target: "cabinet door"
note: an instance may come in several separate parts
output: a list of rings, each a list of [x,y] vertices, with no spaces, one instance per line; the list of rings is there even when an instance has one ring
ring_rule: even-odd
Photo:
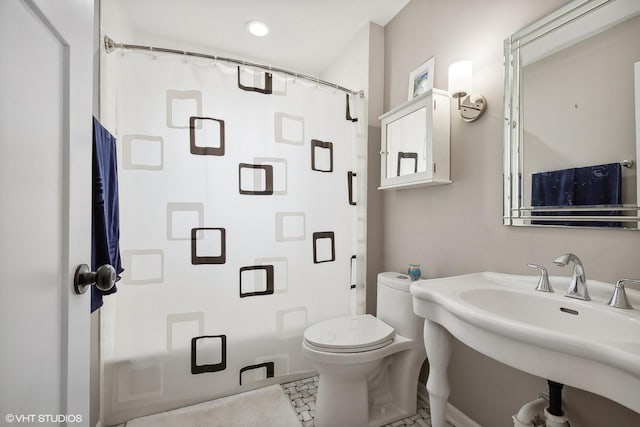
[[[430,133],[426,131],[430,127],[428,117],[430,112],[425,104],[418,109],[410,111],[385,125],[387,149],[386,173],[385,178],[389,179],[422,173],[428,178],[430,177],[431,163],[431,142]]]

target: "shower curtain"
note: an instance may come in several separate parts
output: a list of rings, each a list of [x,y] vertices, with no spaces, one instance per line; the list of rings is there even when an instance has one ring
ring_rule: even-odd
[[[105,425],[308,375],[313,370],[300,352],[304,328],[326,318],[364,312],[364,287],[363,282],[365,213],[362,199],[366,161],[364,101],[344,93],[258,70],[205,60],[129,53],[105,55],[107,73],[103,78],[103,118],[118,139],[122,263],[125,270],[117,293],[107,298],[101,316],[102,412]]]

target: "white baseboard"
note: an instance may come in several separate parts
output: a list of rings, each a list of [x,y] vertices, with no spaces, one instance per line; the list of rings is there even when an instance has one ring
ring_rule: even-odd
[[[451,423],[456,427],[483,427],[450,403],[447,403],[447,420]],[[427,402],[429,401],[429,397],[424,384],[419,384],[418,394],[421,398]]]
[[[458,427],[482,427],[477,423],[450,403],[447,403],[447,420],[455,426]]]

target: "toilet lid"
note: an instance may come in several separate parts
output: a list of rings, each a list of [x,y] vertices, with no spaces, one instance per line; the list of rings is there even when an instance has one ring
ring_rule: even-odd
[[[342,352],[349,351],[353,352],[373,350],[388,345],[393,339],[395,335],[395,330],[387,324],[371,315],[367,314],[365,315],[347,316],[326,320],[318,323],[306,329],[304,333],[304,338],[309,344],[327,351],[336,352]]]

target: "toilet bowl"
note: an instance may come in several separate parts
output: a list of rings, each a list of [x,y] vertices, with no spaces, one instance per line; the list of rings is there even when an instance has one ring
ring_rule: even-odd
[[[396,273],[379,273],[378,278],[378,294],[377,317],[368,314],[340,317],[319,322],[307,328],[304,333],[303,353],[319,373],[319,382],[314,423],[318,427],[346,426],[351,427],[380,426],[411,415],[416,412],[417,386],[420,369],[426,357],[423,341],[423,320],[413,313],[411,296],[409,292],[410,280],[407,275]]]

